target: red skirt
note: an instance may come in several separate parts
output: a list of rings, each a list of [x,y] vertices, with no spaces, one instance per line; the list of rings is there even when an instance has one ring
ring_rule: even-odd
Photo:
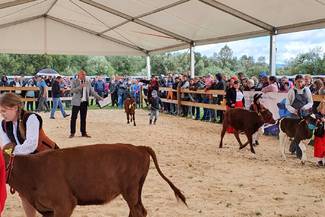
[[[314,139],[314,157],[320,158],[324,158],[325,156],[325,135],[322,136],[324,137],[319,137],[315,136]]]
[[[237,108],[243,108],[244,106],[242,101],[238,101],[236,102],[234,107]],[[227,133],[234,133],[234,129],[230,127],[227,128]],[[231,108],[227,106],[227,110],[228,110]]]
[[[7,195],[6,190],[6,175],[5,164],[2,152],[0,155],[0,217],[4,208]]]

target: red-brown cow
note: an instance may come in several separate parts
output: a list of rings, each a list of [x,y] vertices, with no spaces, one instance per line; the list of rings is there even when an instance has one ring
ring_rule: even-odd
[[[230,127],[234,128],[234,134],[239,144],[241,149],[245,147],[250,143],[251,152],[255,154],[255,151],[253,147],[253,136],[263,124],[267,123],[274,124],[276,123],[271,112],[266,109],[261,110],[260,113],[252,112],[244,109],[238,108],[228,110],[224,113],[223,128],[221,134],[221,138],[219,148],[222,148],[223,144],[223,138],[225,134],[227,128]],[[241,143],[239,135],[242,131],[246,134],[248,141],[244,144]]]
[[[135,119],[135,115],[136,103],[134,99],[129,97],[124,101],[124,108],[126,113],[127,119],[127,124],[129,124],[133,119],[134,126],[136,126]],[[131,116],[131,119],[128,117]]]
[[[148,214],[142,203],[141,195],[144,182],[148,173],[151,155],[159,175],[167,182],[174,192],[176,197],[186,204],[185,196],[181,192],[162,172],[159,167],[155,153],[150,147],[140,146],[135,146],[128,144],[99,144],[87,146],[62,149],[50,151],[45,151],[37,154],[22,156],[15,156],[10,175],[7,181],[9,185],[22,195],[45,217],[70,217],[76,205],[98,205],[107,203],[121,194],[126,201],[130,210],[129,217],[144,217]],[[7,166],[9,159],[9,155],[5,154],[4,155]]]

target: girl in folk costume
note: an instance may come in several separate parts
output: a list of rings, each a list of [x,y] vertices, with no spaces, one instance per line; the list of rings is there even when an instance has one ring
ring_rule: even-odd
[[[53,141],[46,136],[42,128],[42,118],[38,114],[29,112],[23,110],[23,105],[20,97],[12,93],[6,93],[0,96],[0,112],[3,118],[0,128],[1,148],[4,149],[12,149],[11,154],[13,155],[10,157],[14,160],[13,156],[18,155],[26,155],[39,152],[44,150],[53,149],[57,149],[58,147]],[[36,217],[36,211],[34,207],[30,204],[26,198],[27,195],[20,195],[25,213],[27,217]],[[8,175],[7,181],[10,186],[10,175]],[[14,164],[10,165],[14,167]],[[10,174],[10,171],[7,172]]]
[[[255,94],[254,94],[253,98],[253,102],[250,107],[250,111],[253,111],[258,113],[262,110],[266,108],[263,106],[265,105],[261,104],[260,99],[261,99],[263,94],[261,93],[257,93]]]
[[[233,108],[243,108],[245,104],[244,98],[244,94],[243,93],[240,89],[239,81],[237,80],[235,80],[232,86],[228,86],[230,87],[226,90],[226,97],[225,95],[226,101],[227,110]],[[233,133],[234,131],[234,129],[232,128],[228,128],[227,131],[229,133]],[[230,83],[229,85],[231,85],[231,80]]]
[[[315,135],[314,140],[314,156],[317,162],[317,165],[320,166],[324,166],[325,154],[325,110],[325,101],[322,101],[318,107],[317,110],[318,110],[318,114],[317,115],[320,122],[318,125],[318,128],[315,130],[314,135]]]
[[[261,111],[265,109],[264,105],[262,103],[261,105],[260,99],[261,99],[263,94],[261,93],[255,93],[253,97],[253,102],[250,107],[249,110],[255,112],[259,114]],[[259,145],[258,139],[260,138],[258,137],[264,133],[264,126],[261,126],[258,131],[254,134],[253,135],[253,144],[255,145]]]

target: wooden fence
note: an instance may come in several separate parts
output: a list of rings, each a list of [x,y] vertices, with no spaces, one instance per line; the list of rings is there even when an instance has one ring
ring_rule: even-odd
[[[181,95],[185,93],[193,94],[197,94],[214,95],[212,96],[221,95],[225,96],[225,91],[221,90],[209,90],[207,91],[203,90],[191,91],[193,90],[179,88],[176,90],[171,88],[161,87],[160,86],[159,91],[161,91],[170,92],[168,91],[176,92],[176,99],[168,99],[162,98],[161,100],[166,103],[170,103],[175,104],[178,106],[178,113],[180,113],[180,106],[178,105],[190,106],[204,108],[216,110],[226,110],[225,100],[220,104],[222,105],[214,104],[201,103],[189,101],[184,101],[181,99]],[[313,95],[313,99],[315,102],[325,100],[325,95]],[[142,90],[141,92],[141,96],[140,100],[142,104],[140,105],[143,105],[143,100],[148,98],[144,95]]]
[[[175,104],[180,108],[179,104],[180,105],[197,107],[210,109],[217,110],[226,110],[226,106],[224,102],[220,105],[214,104],[201,103],[189,101],[183,101],[181,98],[181,94],[187,93],[192,94],[203,94],[216,96],[217,95],[225,95],[225,92],[222,90],[209,90],[207,91],[203,90],[191,91],[193,90],[179,88],[176,90],[171,88],[161,87],[160,86],[159,90],[169,92],[169,91],[176,92],[176,99],[162,99],[162,102]],[[4,86],[0,87],[0,92],[4,92],[4,91],[8,92],[23,91],[39,91],[39,87],[7,87]],[[325,100],[325,95],[313,95],[313,100],[316,101],[320,101]],[[141,88],[140,102],[143,106],[143,102],[146,97],[143,93],[143,89]],[[31,101],[37,101],[37,99],[35,98],[23,98],[22,100],[26,102]],[[63,101],[71,101],[72,97],[61,97],[62,102]],[[48,101],[52,101],[52,97],[48,97]],[[49,88],[50,92],[51,88]]]

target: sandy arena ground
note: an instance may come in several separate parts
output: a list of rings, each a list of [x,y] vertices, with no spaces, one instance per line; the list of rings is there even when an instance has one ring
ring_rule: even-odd
[[[256,148],[256,156],[250,153],[248,147],[240,151],[233,135],[225,135],[225,147],[221,149],[217,148],[221,129],[220,125],[186,119],[162,114],[156,126],[149,126],[147,112],[138,109],[136,116],[137,126],[127,125],[124,112],[116,110],[93,110],[88,113],[87,129],[92,138],[86,139],[79,136],[68,140],[69,130],[69,119],[64,119],[56,113],[57,120],[50,120],[47,113],[43,115],[45,121],[44,125],[47,133],[53,139],[63,148],[98,143],[127,143],[150,146],[156,151],[160,165],[163,171],[186,195],[188,203],[188,208],[182,204],[177,202],[172,191],[167,184],[158,174],[152,162],[143,190],[143,202],[150,217],[209,217],[232,216],[236,217],[259,216],[299,217],[310,216],[324,216],[325,202],[325,169],[315,168],[312,156],[312,147],[307,147],[309,162],[304,166],[300,165],[299,161],[288,155],[288,162],[282,161],[278,146],[278,141],[272,137],[263,137],[259,140],[261,145]],[[110,203],[102,206],[92,206],[78,207],[74,210],[73,217],[128,217],[128,208],[125,202],[120,196]],[[17,192],[14,196],[9,194],[3,217],[20,217],[24,216]]]

